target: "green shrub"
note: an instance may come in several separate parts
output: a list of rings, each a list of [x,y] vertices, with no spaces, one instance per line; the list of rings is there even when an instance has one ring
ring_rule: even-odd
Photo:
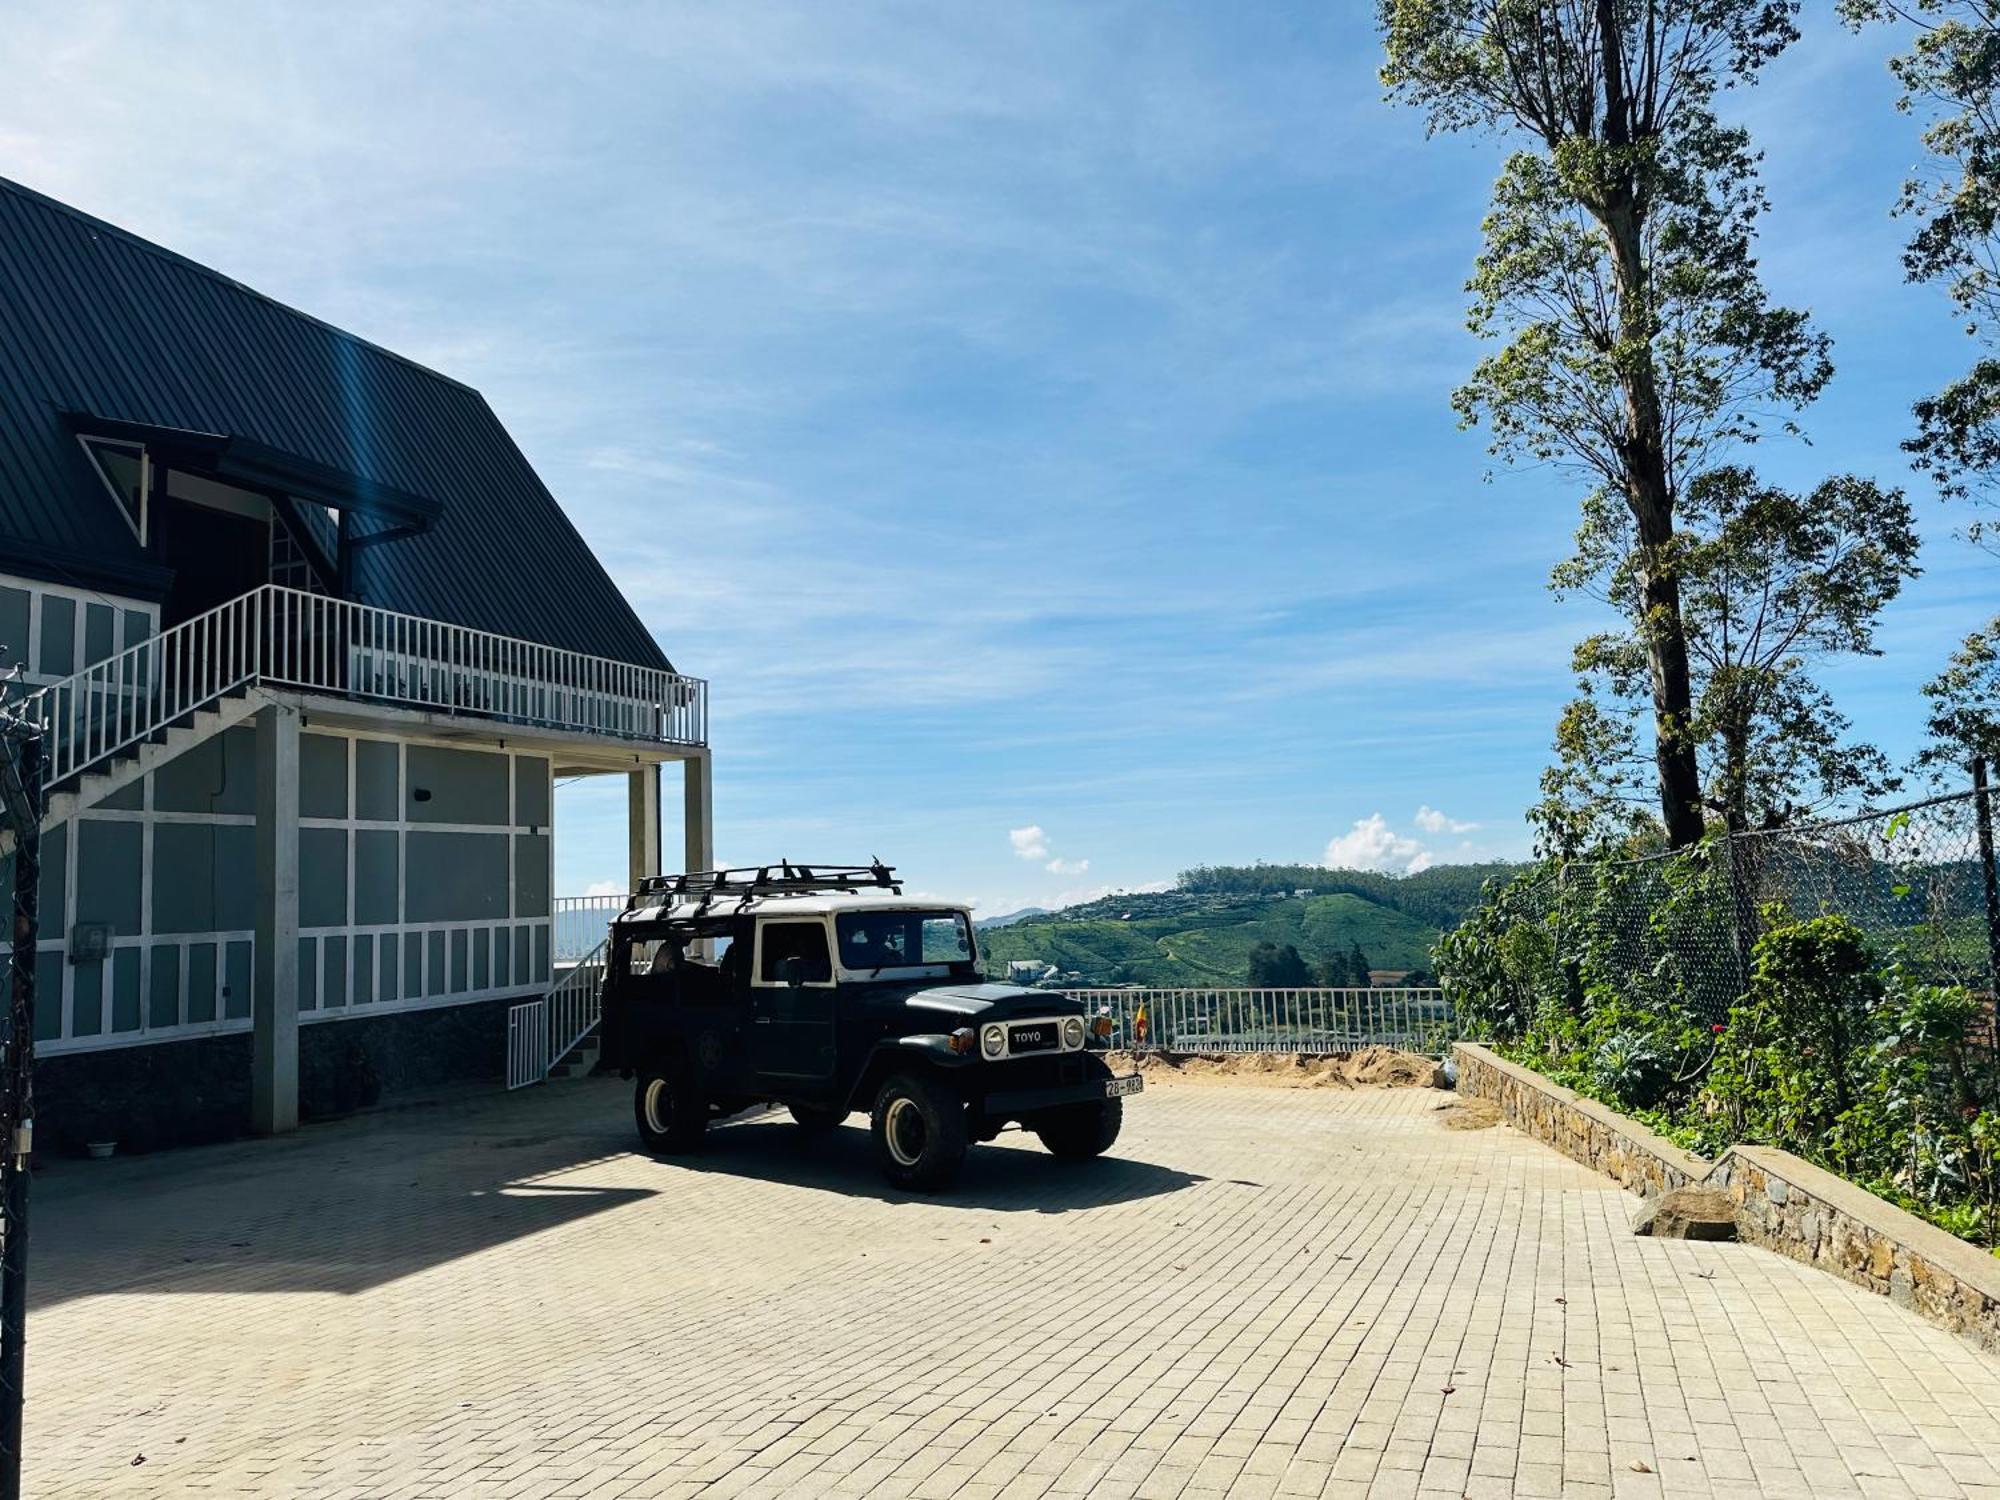
[[[1796,920],[1780,907],[1767,908],[1745,972],[1732,947],[1735,922],[1726,866],[1703,850],[1675,860],[1570,871],[1566,880],[1541,867],[1489,892],[1485,906],[1437,947],[1437,967],[1465,1034],[1484,1037],[1509,1056],[1559,1083],[1635,1116],[1686,1148],[1712,1157],[1738,1141],[1773,1145],[1814,1161],[1966,1238],[2000,1247],[2000,1065],[1988,1036],[1986,1001],[1958,986],[1924,983],[1894,956],[1877,955],[1855,923],[1834,914]],[[1743,978],[1748,982],[1719,1026],[1708,1021]]]
[[[1486,900],[1458,927],[1443,935],[1433,950],[1432,963],[1440,987],[1454,1007],[1461,1034],[1504,1041],[1521,1038],[1544,1008],[1560,1004],[1562,985],[1554,942],[1548,931],[1543,903],[1548,868],[1536,865],[1503,884],[1489,883]]]
[[[1856,1100],[1858,1057],[1868,1041],[1872,1009],[1883,991],[1866,940],[1854,923],[1836,915],[1789,923],[1772,911],[1773,926],[1755,944],[1750,991],[1732,1011],[1710,1075],[1708,1091],[1744,1140],[1796,1149],[1796,1143],[1825,1141]]]

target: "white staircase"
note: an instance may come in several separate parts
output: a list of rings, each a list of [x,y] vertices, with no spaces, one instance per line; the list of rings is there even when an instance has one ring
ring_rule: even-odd
[[[508,1087],[516,1088],[554,1078],[586,1075],[595,1067],[599,1046],[597,1031],[602,1011],[602,999],[609,940],[603,941],[562,974],[543,998],[513,1007],[509,1019],[507,1073]]]
[[[20,714],[41,726],[44,737],[45,829],[97,804],[202,741],[243,720],[258,707],[249,690],[258,672],[262,591],[240,597],[26,696]],[[0,857],[12,852],[13,835],[0,833]]]
[[[48,828],[109,798],[200,743],[250,718],[262,705],[264,695],[247,690],[239,695],[223,697],[146,740],[98,763],[75,779],[71,785],[50,793],[43,825]],[[0,856],[12,846],[4,840],[0,840]]]

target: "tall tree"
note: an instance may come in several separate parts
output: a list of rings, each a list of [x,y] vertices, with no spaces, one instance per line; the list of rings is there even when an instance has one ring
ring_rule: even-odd
[[[1915,221],[1902,261],[1909,281],[1941,284],[1964,319],[1966,331],[1990,352],[2000,344],[2000,7],[1988,0],[1842,0],[1841,12],[1851,23],[1900,22],[1910,34],[1910,48],[1889,64],[1902,92],[1897,108],[1924,119],[1921,138],[1928,159],[1904,182],[1897,212]],[[2000,530],[1986,513],[2000,508],[2000,358],[1988,351],[1939,392],[1916,403],[1917,432],[1905,445],[1945,499],[1967,502],[1974,511],[1963,532],[1975,544],[2000,553]],[[1962,767],[1968,755],[2000,756],[2000,615],[1969,635],[1938,677],[1926,684],[1929,738],[1917,764],[1934,775]]]
[[[1921,116],[1926,161],[1904,182],[1897,211],[1915,224],[1902,259],[1908,280],[1942,285],[1964,318],[1966,332],[1992,350],[2000,333],[2000,8],[1986,0],[1841,0],[1841,13],[1856,26],[1872,21],[1902,23],[1910,33],[1910,49],[1889,63],[1901,90],[1898,109]],[[1919,431],[1905,446],[1947,498],[1973,501],[1983,511],[2000,502],[2000,361],[1991,355],[1976,359],[1965,375],[1915,405]],[[1983,515],[1975,514],[1965,529],[1974,542],[2000,549],[2000,535]]]
[[[1628,512],[1632,527],[1633,629],[1644,654],[1657,801],[1670,845],[1688,845],[1704,833],[1691,667],[1675,548],[1676,514],[1688,481],[1733,445],[1754,440],[1770,418],[1809,403],[1832,374],[1825,343],[1800,313],[1769,305],[1750,250],[1764,203],[1746,133],[1720,125],[1710,107],[1719,89],[1750,79],[1796,37],[1792,0],[1377,0],[1387,51],[1382,76],[1392,95],[1426,110],[1432,130],[1480,129],[1527,143],[1507,160],[1497,185],[1472,283],[1472,329],[1501,343],[1453,399],[1465,421],[1488,423],[1496,455],[1556,463],[1579,473]]]
[[[1335,949],[1320,956],[1313,966],[1314,978],[1317,985],[1324,988],[1346,988],[1350,983],[1345,952]]]
[[[1370,961],[1356,940],[1351,942],[1348,955],[1348,965],[1352,983],[1358,987],[1367,987],[1371,982],[1370,974],[1371,966]]]
[[[1981,756],[2000,764],[2000,616],[1987,626],[1972,633],[1951,657],[1944,671],[1925,685],[1928,739],[1918,756],[1918,766],[1941,777],[1963,771],[1968,757]]]
[[[1724,465],[1693,478],[1683,500],[1676,551],[1694,689],[1692,720],[1705,807],[1731,830],[1780,825],[1819,805],[1889,791],[1896,782],[1879,750],[1845,742],[1846,724],[1812,674],[1817,662],[1840,655],[1873,655],[1877,616],[1917,571],[1918,534],[1904,495],[1852,476],[1836,476],[1802,497],[1763,483],[1742,466]],[[1645,650],[1637,630],[1592,636],[1575,653],[1582,694],[1567,710],[1557,733],[1558,765],[1544,777],[1545,800],[1534,814],[1546,852],[1571,855],[1640,830],[1646,782],[1637,729],[1645,689]],[[1556,585],[1607,600],[1631,617],[1640,585],[1631,573],[1630,515],[1601,499],[1587,506],[1575,556],[1556,569]]]
[[[1280,946],[1264,940],[1253,946],[1248,955],[1248,982],[1254,988],[1306,988],[1312,985],[1312,975],[1295,945],[1287,944]]]

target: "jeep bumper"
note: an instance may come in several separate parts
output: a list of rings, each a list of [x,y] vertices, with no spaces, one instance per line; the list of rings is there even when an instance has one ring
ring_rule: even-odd
[[[1136,1073],[1120,1076],[1094,1078],[1076,1083],[1055,1085],[1036,1088],[990,1092],[983,1098],[982,1113],[989,1118],[1014,1118],[1050,1109],[1136,1094],[1143,1090],[1143,1077]]]

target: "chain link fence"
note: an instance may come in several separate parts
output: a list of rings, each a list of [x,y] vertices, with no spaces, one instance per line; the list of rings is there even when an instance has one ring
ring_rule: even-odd
[[[1637,990],[1674,994],[1704,1021],[1720,1022],[1748,987],[1754,944],[1776,914],[1791,919],[1840,914],[1861,929],[1876,952],[1920,982],[1955,985],[1991,995],[2000,969],[2000,893],[1996,893],[1991,796],[1982,786],[1851,818],[1727,836],[1696,849],[1629,860],[1551,864],[1522,879],[1512,893],[1517,915],[1541,928],[1554,954],[1572,975],[1614,975]]]

